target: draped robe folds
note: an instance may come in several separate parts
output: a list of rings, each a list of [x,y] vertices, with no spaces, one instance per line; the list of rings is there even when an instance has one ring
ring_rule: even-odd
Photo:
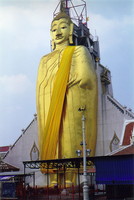
[[[58,140],[56,141],[54,137],[50,139],[56,142],[56,151],[54,156],[50,157],[45,155],[43,149],[45,149],[45,142],[48,133],[45,130],[49,109],[53,91],[54,84],[56,79],[56,75],[59,67],[64,50],[56,50],[49,54],[45,56],[41,59],[38,71],[37,84],[36,92],[37,110],[38,126],[39,140],[39,144],[40,158],[41,160],[63,158],[71,158],[76,157],[76,150],[81,148],[80,144],[82,140],[82,125],[81,121],[82,113],[78,112],[79,107],[86,106],[85,117],[86,115],[86,123],[85,121],[86,129],[86,138],[87,148],[91,148],[91,156],[94,156],[95,152],[97,124],[97,83],[95,71],[93,65],[92,59],[87,49],[83,46],[76,46],[73,54],[70,68],[69,79],[67,85],[63,107],[62,112],[62,116],[60,122],[60,127],[58,135]]]

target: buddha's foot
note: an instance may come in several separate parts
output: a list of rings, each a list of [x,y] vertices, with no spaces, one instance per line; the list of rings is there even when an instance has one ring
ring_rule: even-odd
[[[72,181],[68,180],[66,180],[66,187],[71,187],[72,185]]]
[[[57,181],[52,181],[50,185],[50,187],[56,187],[58,185]]]

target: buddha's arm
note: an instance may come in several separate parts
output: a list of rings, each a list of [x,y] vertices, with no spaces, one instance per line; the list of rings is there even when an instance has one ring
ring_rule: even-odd
[[[82,88],[93,89],[96,83],[96,77],[95,70],[93,64],[93,62],[91,56],[88,51],[84,46],[78,46],[76,50],[76,54],[78,55],[77,58],[77,72],[79,79],[79,86]]]
[[[45,61],[45,57],[42,57],[40,61],[39,67],[38,68],[38,72],[36,84],[36,100],[37,112],[39,111],[38,108],[39,110],[39,105],[41,101],[41,99],[43,95],[42,96],[43,92],[43,89],[46,83],[45,79],[46,75],[46,73],[45,64],[44,64],[46,60]]]

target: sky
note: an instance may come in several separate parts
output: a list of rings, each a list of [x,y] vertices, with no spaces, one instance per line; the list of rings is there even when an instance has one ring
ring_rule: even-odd
[[[50,44],[50,25],[53,18],[53,13],[59,2],[59,0],[0,0],[0,146],[11,145],[17,140],[21,133],[21,130],[26,128],[33,119],[36,112],[36,104],[35,97],[37,72],[40,59],[43,55],[47,54],[51,51]],[[134,111],[134,32],[134,0],[87,0],[87,11],[89,19],[88,23],[91,33],[94,37],[98,36],[99,38],[101,60],[101,64],[107,67],[111,71],[113,87],[114,97],[119,103],[130,108]],[[82,2],[81,0],[72,0],[74,4]]]

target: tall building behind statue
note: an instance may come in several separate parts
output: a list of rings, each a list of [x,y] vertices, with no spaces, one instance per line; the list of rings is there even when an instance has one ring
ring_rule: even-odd
[[[87,25],[88,17],[87,19],[86,3],[83,1],[82,5],[74,5],[71,1],[67,0],[63,1],[66,9],[66,13],[70,15],[74,23],[74,30],[73,37],[74,45],[83,45],[87,47],[92,57],[94,64],[98,80],[98,112],[97,135],[96,152],[95,156],[104,156],[115,153],[130,146],[133,142],[134,113],[121,105],[118,101],[114,98],[112,85],[111,74],[110,70],[103,66],[100,60],[100,54],[99,43],[98,39],[93,37]],[[37,126],[37,118],[34,114],[34,118],[27,128],[22,130],[22,135],[20,136],[9,150],[4,159],[4,161],[9,163],[15,166],[21,170],[19,171],[23,171],[23,161],[28,160],[37,160],[39,157],[38,145]],[[53,14],[56,15],[59,9],[59,4]],[[80,14],[78,12],[80,9]]]

